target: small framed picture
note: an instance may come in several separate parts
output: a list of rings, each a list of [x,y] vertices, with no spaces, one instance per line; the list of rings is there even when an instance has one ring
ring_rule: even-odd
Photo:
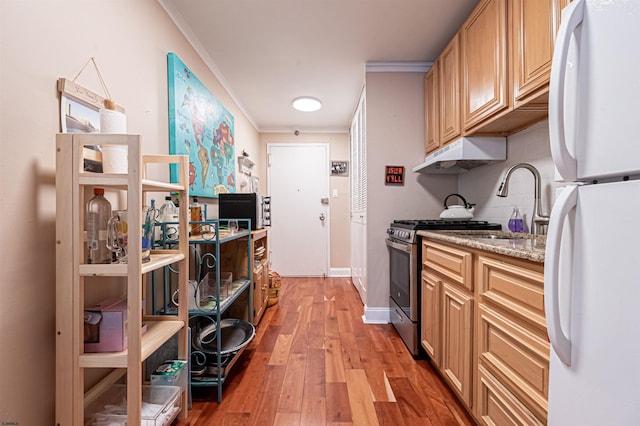
[[[347,161],[332,161],[331,164],[331,175],[334,176],[348,176],[349,174],[349,162]]]

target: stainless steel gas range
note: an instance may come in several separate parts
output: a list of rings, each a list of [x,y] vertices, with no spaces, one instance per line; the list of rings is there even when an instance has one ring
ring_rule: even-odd
[[[414,220],[396,220],[388,228],[386,242],[389,253],[389,268],[391,321],[414,358],[419,356],[420,314],[420,261],[421,253],[417,230],[501,230],[501,225],[484,221]]]

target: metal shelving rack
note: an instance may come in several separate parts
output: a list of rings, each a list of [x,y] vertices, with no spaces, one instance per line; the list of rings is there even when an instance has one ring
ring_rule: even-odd
[[[189,310],[189,326],[197,326],[202,319],[216,325],[215,338],[215,345],[210,353],[205,353],[194,346],[198,330],[191,329],[192,338],[190,356],[190,374],[198,367],[208,367],[216,372],[189,378],[191,387],[217,387],[217,402],[221,403],[224,382],[228,373],[246,347],[253,335],[239,348],[228,354],[223,354],[221,325],[225,323],[223,316],[246,291],[247,297],[247,311],[248,323],[252,329],[252,291],[251,280],[252,269],[250,264],[251,234],[247,229],[252,228],[249,219],[214,219],[188,223],[190,228],[195,226],[199,232],[189,238],[190,258],[189,285],[199,286],[202,290],[201,281],[209,273],[215,274],[215,286],[213,294],[209,296],[210,304],[203,306],[197,301],[193,301],[199,308]],[[161,281],[162,290],[162,300],[152,300],[152,306],[159,306],[157,313],[173,315],[184,299],[180,297],[176,307],[173,275],[177,271],[170,265],[165,268]],[[224,267],[223,250],[234,243],[236,250],[231,250],[231,257],[246,256],[247,262],[246,271],[237,267],[232,267],[234,276],[229,294],[223,296],[221,288],[221,274]],[[163,237],[156,243],[163,247],[170,247],[178,242],[167,237],[166,228],[176,223],[158,223]],[[229,220],[237,220],[240,226],[239,232],[232,234],[229,230]],[[159,285],[155,280],[152,284],[154,288]],[[196,298],[198,293],[194,292],[190,297]],[[234,278],[239,272],[240,278]],[[157,294],[154,289],[152,295]]]

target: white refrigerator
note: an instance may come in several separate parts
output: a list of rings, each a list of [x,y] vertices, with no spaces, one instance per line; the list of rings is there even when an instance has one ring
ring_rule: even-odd
[[[545,306],[551,350],[548,425],[640,425],[640,0],[574,0],[563,12],[553,58],[549,99],[549,126],[552,156],[560,179],[566,184],[559,193],[551,213],[545,257]]]

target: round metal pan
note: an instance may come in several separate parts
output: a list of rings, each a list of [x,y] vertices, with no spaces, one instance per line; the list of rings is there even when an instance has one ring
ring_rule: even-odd
[[[221,341],[219,354],[223,355],[238,351],[249,343],[255,335],[255,329],[254,325],[248,322],[237,319],[222,319],[219,326]],[[218,327],[213,323],[201,329],[194,335],[193,346],[204,353],[214,355],[218,354],[217,345],[217,334]]]

